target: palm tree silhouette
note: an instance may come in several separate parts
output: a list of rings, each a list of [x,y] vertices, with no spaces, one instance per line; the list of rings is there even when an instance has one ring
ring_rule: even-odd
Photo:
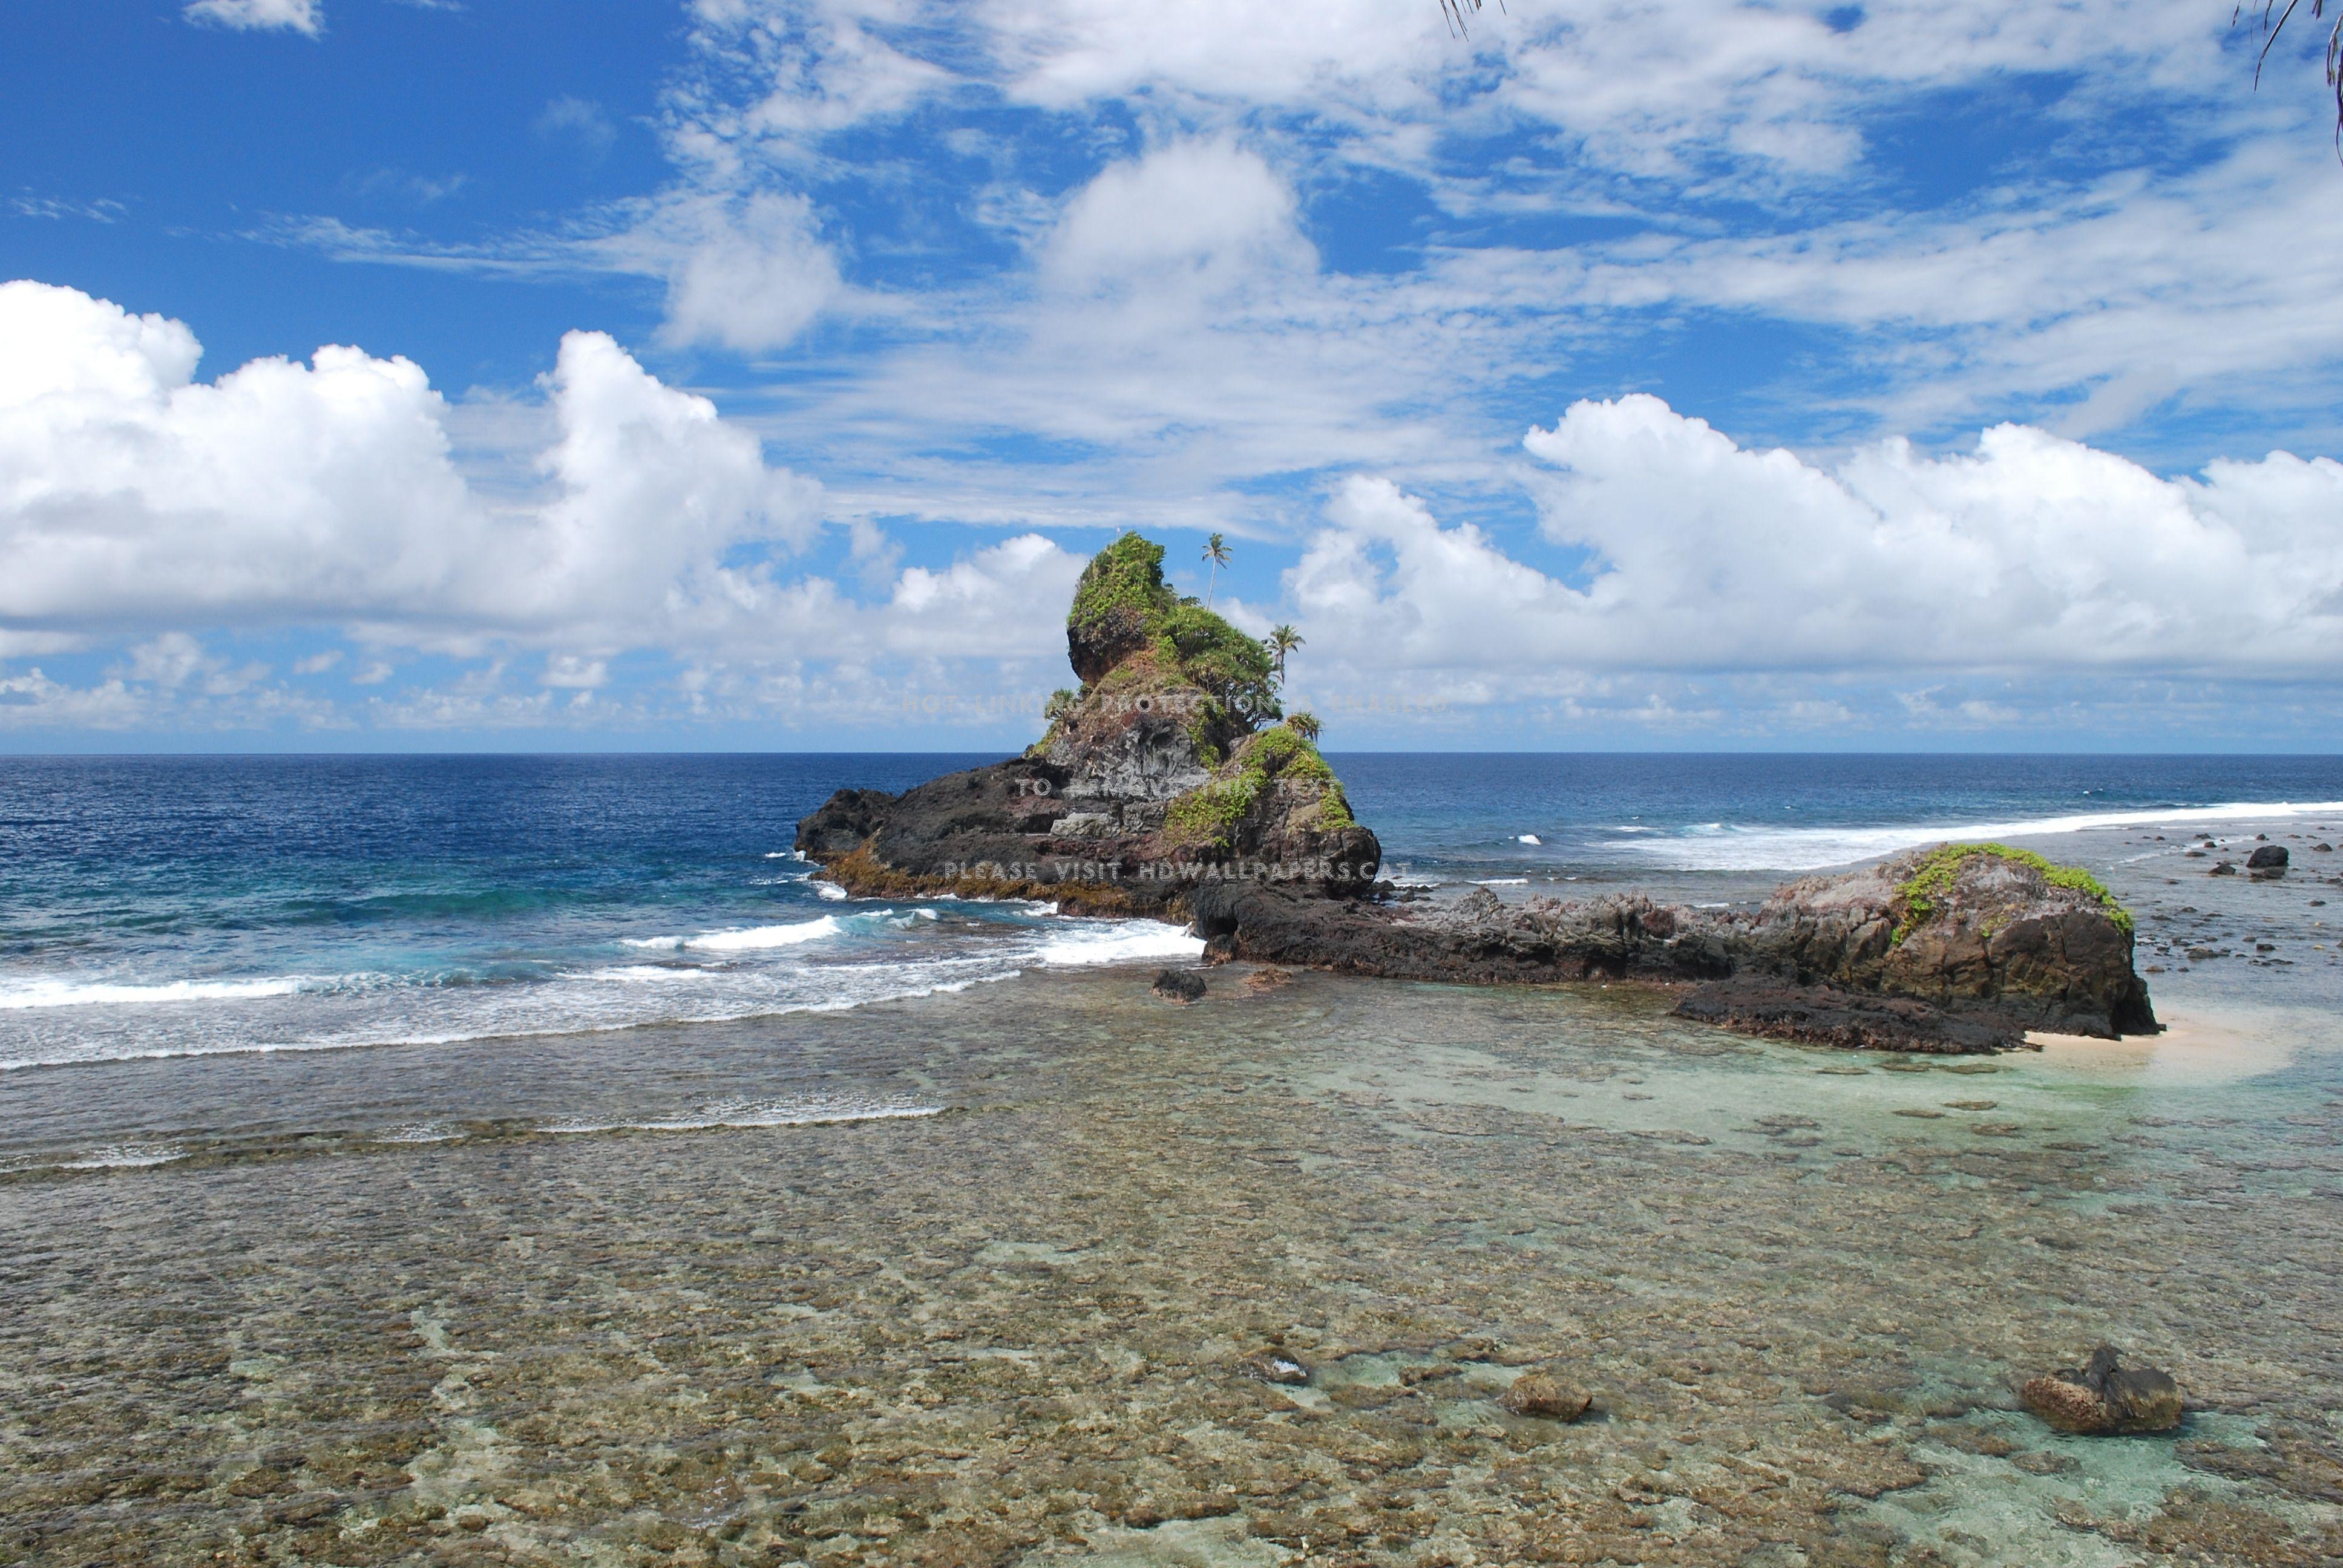
[[[1216,584],[1217,570],[1229,564],[1230,552],[1221,533],[1216,532],[1210,535],[1202,551],[1202,558],[1211,566],[1211,578],[1208,583],[1207,606],[1211,607]]]
[[[1292,650],[1303,645],[1305,639],[1289,624],[1280,624],[1264,641],[1275,662],[1277,677],[1281,684],[1285,678],[1287,655]]]

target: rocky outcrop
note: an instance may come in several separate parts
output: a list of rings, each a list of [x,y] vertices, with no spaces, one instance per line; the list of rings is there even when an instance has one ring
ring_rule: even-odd
[[[2002,846],[1957,846],[1906,856],[1844,875],[1793,881],[1754,913],[1735,914],[1662,905],[1637,895],[1504,904],[1483,888],[1452,904],[1328,906],[1289,889],[1234,883],[1198,890],[1189,907],[1212,956],[1414,979],[1489,983],[1545,983],[1597,979],[1696,983],[1678,1007],[1683,1015],[1750,1033],[1869,1050],[1962,1053],[2018,1048],[2031,1029],[2111,1037],[2158,1029],[2135,960],[2129,920],[2090,879]]]
[[[1270,658],[1259,642],[1163,584],[1161,547],[1127,534],[1099,553],[1083,573],[1068,621],[1069,658],[1084,685],[1052,700],[1050,730],[1021,757],[925,783],[900,795],[843,789],[799,824],[796,846],[849,891],[875,897],[938,893],[1053,900],[1070,912],[1116,912],[1186,919],[1192,891],[1235,879],[1304,890],[1317,899],[1348,900],[1371,891],[1382,858],[1375,836],[1354,820],[1340,782],[1304,732],[1272,722],[1280,717]]]
[[[1957,845],[1909,853],[1851,873],[1795,881],[1775,891],[1749,926],[1736,970],[1796,985],[1904,998],[1974,1013],[1981,1020],[2106,1037],[2157,1031],[2146,984],[2136,971],[2131,920],[2107,891],[2087,875],[2005,845]]]
[[[1505,984],[1624,979],[1688,986],[1683,1014],[1746,1031],[1865,1049],[1965,1052],[2015,1047],[2031,1028],[2113,1036],[2157,1030],[2126,913],[2087,875],[2001,845],[1946,846],[1839,876],[1790,882],[1755,913],[1692,910],[1634,895],[1505,903],[1483,888],[1457,901],[1400,902],[1376,878],[1382,854],[1302,723],[1282,723],[1272,668],[1262,645],[1163,583],[1161,547],[1125,534],[1086,568],[1067,620],[1069,659],[1083,684],[1051,699],[1049,731],[1022,755],[893,794],[842,789],[799,825],[798,848],[851,893],[889,897],[940,894],[1053,900],[1067,913],[1127,913],[1191,922],[1214,958],[1428,980]]]

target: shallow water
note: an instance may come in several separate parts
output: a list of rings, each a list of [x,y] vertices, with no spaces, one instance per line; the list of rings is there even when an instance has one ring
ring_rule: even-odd
[[[227,1057],[50,1070],[0,1081],[15,1175],[0,1181],[1,1548],[24,1562],[927,1562],[2314,1563],[2343,1553],[2343,1432],[2337,1427],[2343,1056],[2290,976],[2246,1023],[2270,1048],[2242,1070],[2063,1048],[1980,1061],[1905,1061],[1807,1050],[1686,1028],[1641,989],[1479,991],[1308,976],[1255,993],[1229,968],[1191,1010],[1151,1001],[1143,970],[1035,974],[966,992],[770,1020],[358,1053]],[[2169,1438],[2061,1439],[2017,1409],[2013,1385],[2105,1340],[2171,1368],[2193,1397],[2188,1423]],[[1596,1413],[1570,1427],[1507,1415],[1494,1401],[1522,1366],[1549,1364],[1597,1393]],[[1307,1387],[1276,1388],[1244,1376],[1242,1357],[1274,1343],[1312,1369]]]

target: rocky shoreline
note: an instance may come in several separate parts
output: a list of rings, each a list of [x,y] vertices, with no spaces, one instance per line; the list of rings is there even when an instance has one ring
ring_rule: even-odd
[[[1477,985],[1624,980],[1685,987],[1682,1015],[1750,1033],[1857,1049],[1953,1053],[2016,1049],[2031,1029],[2111,1037],[2158,1030],[2126,912],[2087,874],[2001,845],[1940,846],[1841,875],[1785,883],[1755,912],[1691,910],[1631,895],[1505,903],[1483,887],[1457,901],[1413,900],[1380,878],[1381,848],[1314,745],[1315,723],[1281,711],[1276,673],[1262,646],[1163,583],[1161,548],[1126,533],[1087,567],[1068,618],[1069,658],[1082,685],[1051,700],[1050,730],[1021,757],[939,779],[900,794],[842,789],[799,825],[796,848],[850,894],[1046,899],[1065,913],[1141,916],[1192,924],[1210,959]]]

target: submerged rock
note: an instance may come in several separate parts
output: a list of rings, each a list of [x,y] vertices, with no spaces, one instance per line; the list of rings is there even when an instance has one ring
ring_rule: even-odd
[[[1518,1415],[1571,1422],[1584,1414],[1593,1403],[1592,1395],[1584,1389],[1543,1372],[1530,1372],[1517,1378],[1500,1399],[1503,1408]]]
[[[2161,1370],[2151,1368],[2125,1369],[2119,1365],[2119,1352],[2111,1346],[2101,1345],[2082,1369],[2064,1369],[2027,1382],[2020,1392],[2026,1404],[2046,1422],[2061,1432],[2083,1434],[2145,1433],[2169,1431],[2179,1423],[2184,1400],[2176,1381]]]
[[[1678,1003],[1676,1014],[1755,1035],[1860,1050],[1936,1054],[1981,1053],[2023,1047],[2027,1028],[2023,1019],[1990,1009],[1952,1010],[1908,997],[1863,994],[1826,986],[1796,986],[1750,974],[1704,985]]]
[[[1150,990],[1158,997],[1185,1004],[1201,1000],[1207,992],[1207,985],[1202,977],[1191,971],[1167,970],[1159,972]]]

